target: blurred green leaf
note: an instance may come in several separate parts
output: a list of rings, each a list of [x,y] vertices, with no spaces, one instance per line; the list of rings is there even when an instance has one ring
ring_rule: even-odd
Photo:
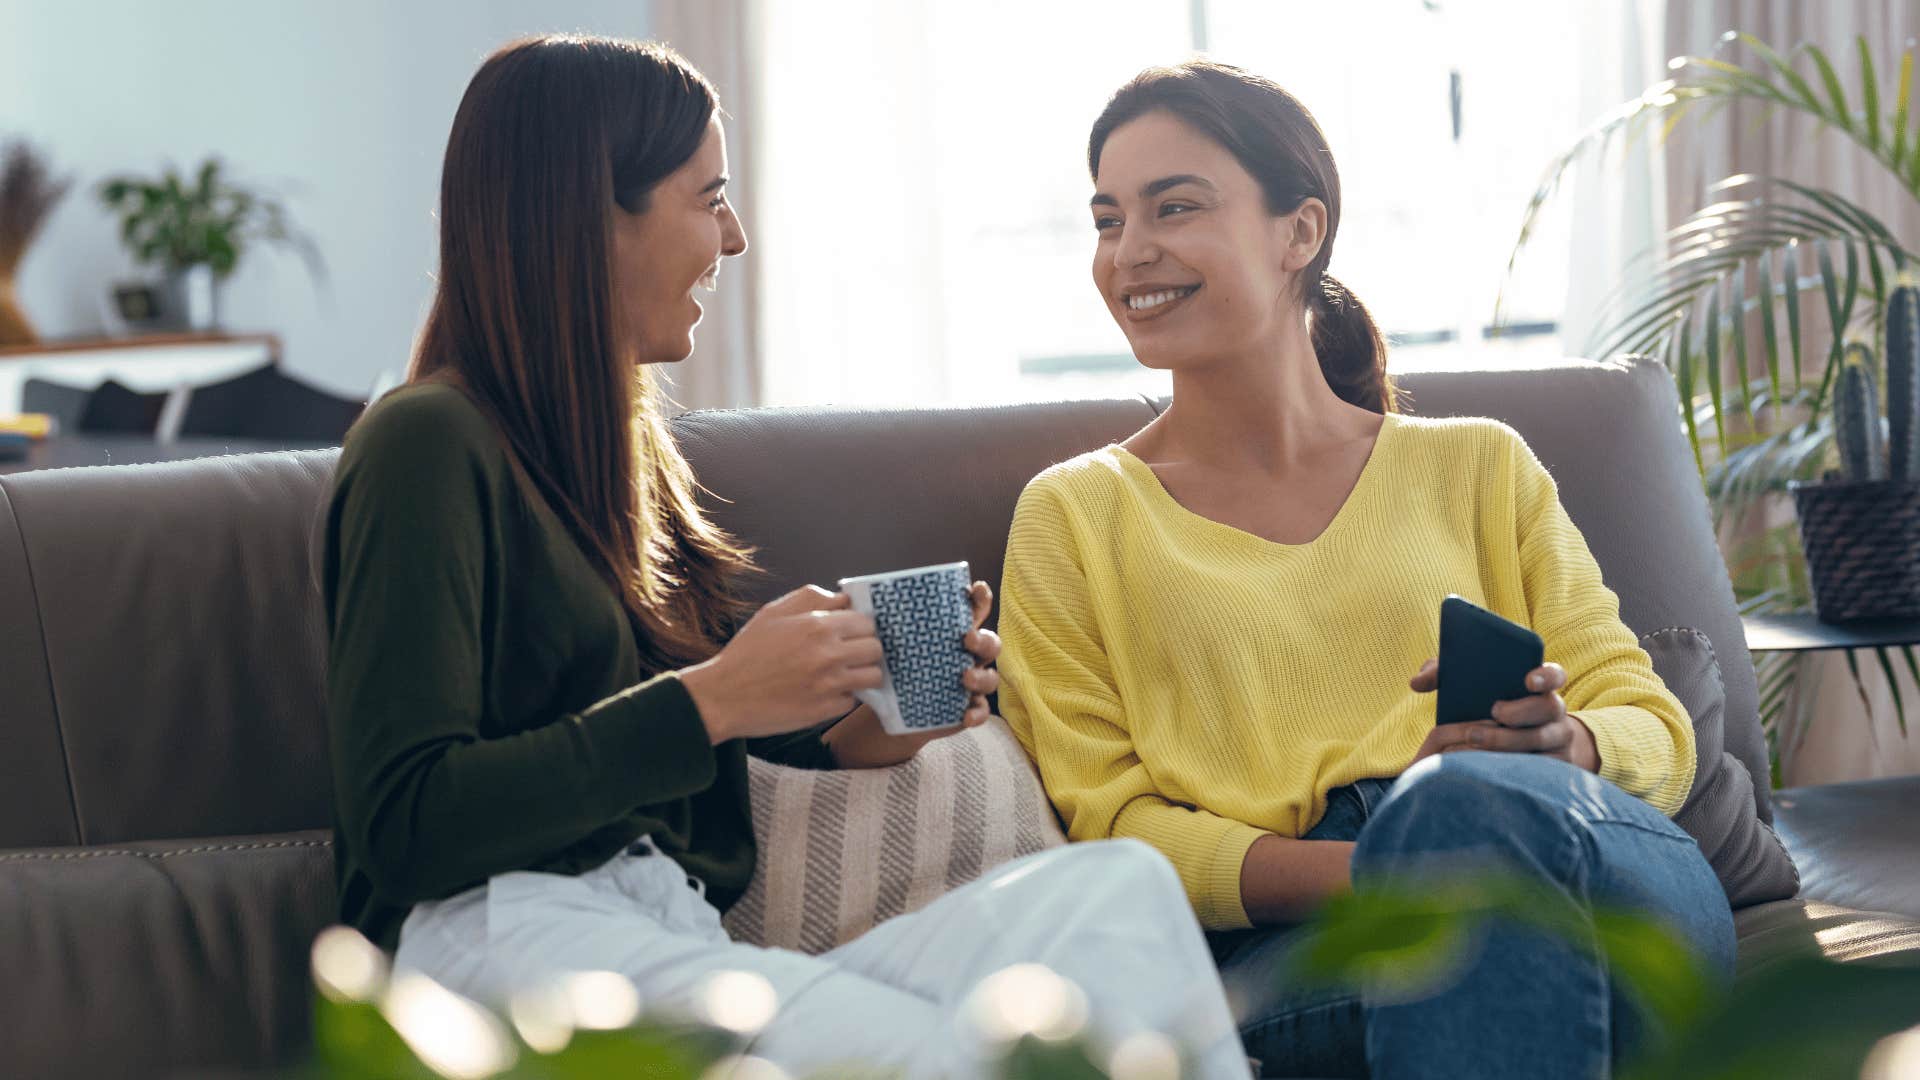
[[[1676,1032],[1676,1038],[1621,1073],[1623,1080],[1776,1080],[1856,1080],[1868,1051],[1881,1038],[1920,1023],[1920,970],[1859,963],[1841,964],[1813,957],[1797,957],[1780,961],[1743,978],[1697,1022]]]
[[[1438,892],[1421,894],[1375,891],[1345,894],[1329,900],[1314,922],[1314,928],[1299,944],[1283,977],[1322,983],[1352,984],[1397,999],[1421,996],[1453,974],[1467,956],[1468,936],[1482,907],[1462,906],[1455,897]]]
[[[1886,647],[1882,646],[1875,649],[1875,655],[1890,692],[1896,719],[1903,739],[1907,733],[1903,695],[1900,684]]]
[[[645,1026],[626,1030],[576,1032],[565,1048],[552,1055],[523,1055],[521,1065],[513,1071],[516,1076],[547,1077],[556,1080],[596,1080],[613,1077],[646,1077],[661,1080],[697,1080],[722,1054],[710,1047],[702,1047],[694,1037],[666,1028]]]
[[[1879,103],[1877,79],[1869,46],[1864,34],[1855,38],[1860,68],[1860,80],[1862,89],[1864,134],[1863,139],[1869,147],[1878,147],[1880,140],[1879,117]]]
[[[1850,133],[1856,133],[1852,118],[1851,108],[1836,72],[1824,51],[1811,44],[1806,44],[1801,48],[1814,62],[1817,72],[1827,91],[1831,109],[1825,114],[1828,121]],[[1872,140],[1863,136],[1862,140],[1872,149]]]
[[[1673,1031],[1693,1022],[1710,1003],[1710,987],[1705,975],[1683,940],[1666,927],[1638,914],[1601,910],[1594,912],[1593,921],[1600,953],[1605,959],[1611,974],[1622,981],[1627,993],[1637,997],[1648,1012],[1659,1019],[1664,1030]]]
[[[1093,1060],[1086,1045],[1080,1040],[1046,1041],[1028,1035],[1019,1040],[1001,1061],[998,1074],[1004,1080],[1106,1080],[1107,1074]]]
[[[1720,317],[1720,290],[1717,281],[1709,294],[1704,326],[1704,348],[1707,371],[1708,391],[1713,408],[1713,417],[1716,441],[1724,447],[1727,440],[1725,428],[1722,388],[1722,369],[1720,351],[1721,322]]]
[[[1730,284],[1731,307],[1729,321],[1732,345],[1734,350],[1734,367],[1738,374],[1743,415],[1750,420],[1755,416],[1753,404],[1752,383],[1744,326],[1746,302],[1745,287],[1745,261],[1735,266]]]
[[[1891,140],[1890,157],[1897,162],[1904,156],[1907,146],[1907,123],[1912,85],[1913,56],[1912,52],[1904,52],[1901,57],[1895,97],[1895,109],[1891,122]]]
[[[315,994],[314,1047],[317,1062],[324,1075],[339,1077],[364,1077],[385,1080],[438,1080],[438,1075],[418,1060],[374,1004],[362,1002],[337,1002],[322,994]]]

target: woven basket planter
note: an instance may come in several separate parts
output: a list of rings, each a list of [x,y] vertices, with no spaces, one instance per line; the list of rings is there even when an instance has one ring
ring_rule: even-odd
[[[1920,618],[1920,481],[1807,481],[1791,485],[1818,619],[1835,623],[1887,618]]]

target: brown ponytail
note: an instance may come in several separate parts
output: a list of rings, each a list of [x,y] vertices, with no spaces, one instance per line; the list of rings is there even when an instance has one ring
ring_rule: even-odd
[[[1396,412],[1398,391],[1386,373],[1387,344],[1361,300],[1332,275],[1321,273],[1317,287],[1308,288],[1311,340],[1327,383],[1340,399],[1376,412]]]
[[[1117,127],[1152,110],[1165,110],[1227,149],[1260,185],[1270,214],[1290,214],[1308,198],[1318,198],[1327,208],[1327,232],[1318,254],[1299,274],[1301,302],[1309,314],[1312,343],[1329,386],[1344,400],[1382,414],[1398,410],[1398,391],[1388,375],[1386,342],[1362,302],[1327,272],[1341,213],[1340,182],[1325,136],[1308,110],[1292,95],[1269,79],[1214,61],[1196,60],[1169,67],[1147,68],[1114,94],[1094,125],[1089,140],[1089,169],[1096,179],[1104,143]]]

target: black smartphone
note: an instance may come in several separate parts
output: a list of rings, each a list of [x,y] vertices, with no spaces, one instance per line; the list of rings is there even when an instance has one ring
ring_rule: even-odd
[[[1443,724],[1489,719],[1495,702],[1529,696],[1525,677],[1543,663],[1544,645],[1538,634],[1455,595],[1448,595],[1441,604],[1440,619],[1436,723]]]

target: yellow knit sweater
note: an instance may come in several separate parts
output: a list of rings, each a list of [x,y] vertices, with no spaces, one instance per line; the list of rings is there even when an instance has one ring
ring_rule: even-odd
[[[1549,476],[1516,432],[1494,420],[1389,417],[1350,497],[1321,536],[1303,545],[1280,545],[1197,515],[1175,501],[1144,462],[1114,445],[1047,469],[1025,488],[1012,524],[1002,591],[1001,711],[1032,756],[1073,840],[1133,836],[1165,853],[1178,870],[1202,924],[1212,930],[1249,926],[1238,886],[1245,853],[1263,833],[1299,838],[1319,821],[1328,791],[1365,777],[1395,777],[1407,766],[1434,722],[1434,697],[1410,692],[1406,681],[1437,649],[1439,603],[1451,591],[1536,630],[1569,677],[1562,697],[1594,733],[1604,777],[1671,816],[1690,792],[1695,765],[1691,720],[1652,670]]]

